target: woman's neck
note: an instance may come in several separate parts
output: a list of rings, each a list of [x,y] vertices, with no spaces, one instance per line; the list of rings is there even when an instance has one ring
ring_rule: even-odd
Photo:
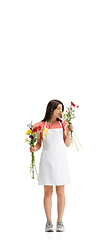
[[[50,123],[51,124],[56,122],[56,117],[52,117],[49,121],[48,119],[48,123]]]

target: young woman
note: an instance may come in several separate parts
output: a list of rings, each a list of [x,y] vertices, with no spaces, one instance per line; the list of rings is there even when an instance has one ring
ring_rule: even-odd
[[[65,144],[68,148],[69,147],[71,142],[71,137],[70,130],[74,130],[73,129],[72,123],[68,125],[66,121],[62,123],[61,119],[60,118],[61,114],[61,110],[64,111],[64,106],[62,102],[58,100],[51,100],[48,104],[46,109],[46,113],[44,119],[40,122],[34,125],[39,126],[44,129],[44,128],[48,128],[48,133],[49,135],[45,137],[45,139],[44,140],[41,133],[40,138],[34,147],[30,147],[30,152],[34,152],[40,149],[43,141],[43,147],[40,160],[39,168],[38,185],[44,185],[44,207],[46,215],[47,220],[45,228],[45,231],[54,231],[53,225],[51,219],[52,196],[53,190],[53,185],[57,186],[56,187],[57,199],[57,205],[58,217],[56,225],[56,231],[64,231],[65,229],[62,220],[64,210],[65,206],[65,184],[69,184],[71,183],[70,179],[70,175],[68,165],[67,158],[65,150]]]

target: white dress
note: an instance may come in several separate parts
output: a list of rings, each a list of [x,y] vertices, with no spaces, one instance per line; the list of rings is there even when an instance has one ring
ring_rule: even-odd
[[[45,136],[45,139],[43,139],[43,147],[40,160],[39,167],[38,185],[60,185],[71,184],[70,174],[69,169],[68,162],[66,154],[64,141],[63,138],[63,130],[61,122],[59,122],[59,123],[61,127],[56,129],[48,129],[49,136]],[[48,122],[45,122],[45,128],[47,123]]]

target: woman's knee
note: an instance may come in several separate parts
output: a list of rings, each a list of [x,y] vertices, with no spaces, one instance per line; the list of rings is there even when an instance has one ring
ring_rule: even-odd
[[[64,189],[64,185],[62,186],[56,186],[56,193],[58,197],[60,196],[64,196],[65,194]]]
[[[53,186],[44,186],[44,196],[52,196],[53,190]]]

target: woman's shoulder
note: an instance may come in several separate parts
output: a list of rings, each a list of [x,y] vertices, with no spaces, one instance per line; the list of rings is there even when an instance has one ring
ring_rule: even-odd
[[[41,121],[36,123],[35,122],[34,126],[44,128],[45,122]]]

